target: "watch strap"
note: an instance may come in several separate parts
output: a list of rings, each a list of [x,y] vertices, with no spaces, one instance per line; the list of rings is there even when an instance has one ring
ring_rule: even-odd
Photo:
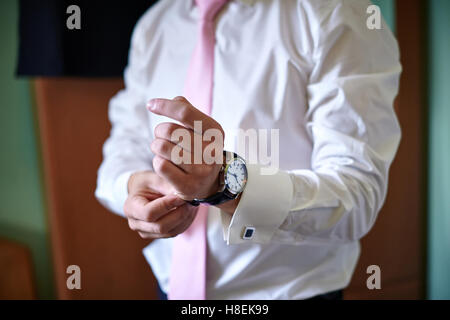
[[[201,199],[195,199],[187,202],[194,206],[198,206],[203,203],[205,204],[212,205],[218,205],[231,200],[235,199],[237,195],[232,195],[227,192],[227,190],[223,190],[225,191],[219,192],[207,198]]]

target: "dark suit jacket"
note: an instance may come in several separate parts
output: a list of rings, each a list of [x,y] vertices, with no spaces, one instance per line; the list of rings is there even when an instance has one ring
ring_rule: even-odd
[[[19,38],[19,50],[17,74],[23,76],[68,76],[91,77],[109,77],[122,76],[124,67],[126,66],[131,35],[135,24],[141,15],[156,1],[148,0],[133,0],[129,1],[119,0],[20,0]],[[70,5],[78,5],[81,10],[81,30],[69,30],[65,24],[70,15],[66,11]]]

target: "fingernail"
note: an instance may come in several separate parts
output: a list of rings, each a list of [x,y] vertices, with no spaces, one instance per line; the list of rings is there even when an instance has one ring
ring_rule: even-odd
[[[151,99],[149,102],[148,100],[147,107],[149,110],[154,110],[155,108],[155,99]]]

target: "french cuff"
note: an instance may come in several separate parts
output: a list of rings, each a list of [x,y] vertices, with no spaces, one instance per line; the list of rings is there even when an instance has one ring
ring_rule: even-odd
[[[131,175],[137,171],[134,171],[136,170],[130,171],[120,174],[116,180],[114,184],[113,190],[115,202],[115,211],[119,214],[123,216],[125,216],[123,208],[126,200],[128,196],[128,182]]]
[[[275,232],[284,221],[289,213],[293,194],[293,187],[292,182],[288,173],[280,170],[273,174],[268,175],[264,173],[264,167],[257,165],[247,165],[248,180],[237,207],[232,217],[227,213],[221,210],[221,217],[224,239],[228,245],[232,244],[251,243],[258,243],[262,244],[270,242]]]

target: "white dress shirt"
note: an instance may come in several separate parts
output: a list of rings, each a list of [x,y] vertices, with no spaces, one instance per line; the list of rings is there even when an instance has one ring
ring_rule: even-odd
[[[236,151],[236,141],[227,137],[237,129],[279,129],[279,172],[271,175],[261,174],[260,165],[248,165],[248,182],[233,217],[214,207],[210,209],[207,228],[207,282],[206,295],[208,299],[302,299],[346,287],[350,280],[359,256],[359,241],[371,228],[386,197],[389,167],[397,150],[401,134],[393,106],[401,70],[397,42],[384,21],[380,30],[370,30],[366,27],[368,0],[284,0],[280,1],[236,0],[228,3],[217,19],[212,117],[226,129],[225,150]],[[104,147],[104,159],[98,174],[97,198],[112,211],[122,214],[127,192],[127,181],[133,172],[152,169],[152,154],[149,146],[157,123],[171,120],[149,113],[145,103],[152,98],[172,98],[182,94],[188,66],[196,41],[198,12],[192,0],[161,0],[144,14],[134,30],[130,52],[129,64],[125,72],[126,87],[111,100],[109,110],[112,132]],[[143,252],[163,290],[168,291],[172,239],[154,240]],[[253,227],[255,231],[252,239],[243,239],[242,234],[245,227]]]

